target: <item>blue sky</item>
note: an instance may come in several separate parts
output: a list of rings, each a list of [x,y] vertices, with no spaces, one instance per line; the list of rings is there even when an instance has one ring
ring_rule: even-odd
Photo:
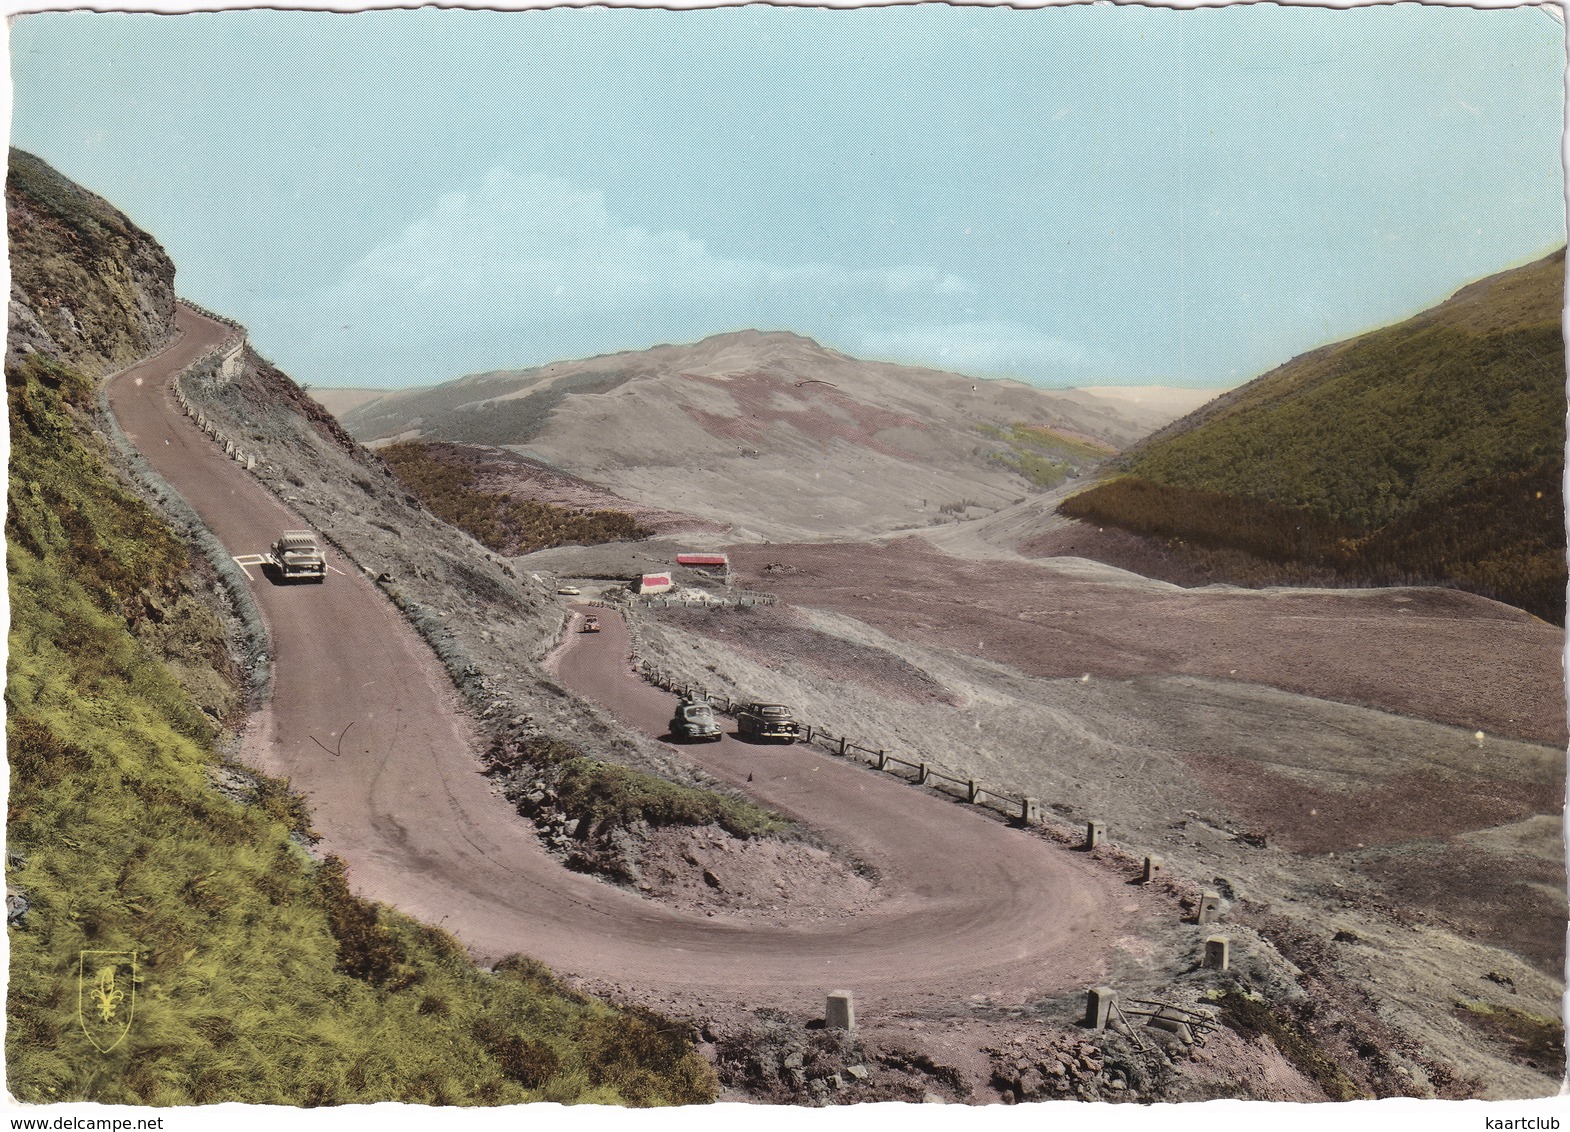
[[[55,13],[21,17],[12,28],[13,140],[120,206],[172,253],[182,293],[247,322],[257,346],[301,382],[394,387],[755,327],[794,330],[851,353],[1059,385],[1103,383],[1233,385],[1308,348],[1419,311],[1475,278],[1547,253],[1565,238],[1560,146],[1564,30],[1541,11],[1403,6],[1341,10],[1254,5],[1205,10],[1087,7],[1020,11],[928,5],[879,9],[567,10],[496,13],[424,10],[353,14],[234,12],[180,17]]]

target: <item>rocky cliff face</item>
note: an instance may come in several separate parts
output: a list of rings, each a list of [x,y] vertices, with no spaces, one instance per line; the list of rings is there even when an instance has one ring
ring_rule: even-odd
[[[167,342],[174,331],[174,266],[160,245],[106,201],[66,179],[39,158],[15,148],[10,149],[6,196],[12,268],[6,361],[8,367],[35,351],[49,354],[93,378],[121,367]]]

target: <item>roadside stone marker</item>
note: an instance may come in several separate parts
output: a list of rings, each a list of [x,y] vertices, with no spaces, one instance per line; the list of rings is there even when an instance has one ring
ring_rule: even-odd
[[[1030,825],[1040,824],[1040,803],[1036,797],[1026,796],[1022,802],[1020,819],[1023,824]]]
[[[1094,1029],[1105,1029],[1118,999],[1117,992],[1109,987],[1102,986],[1090,989],[1087,993],[1087,1007],[1084,1026]]]
[[[1220,916],[1221,898],[1220,893],[1206,889],[1202,894],[1196,917],[1196,923],[1202,924],[1212,922]]]
[[[1163,869],[1164,861],[1160,856],[1148,855],[1144,859],[1141,883],[1151,883]]]
[[[1209,937],[1205,941],[1203,967],[1224,971],[1229,968],[1230,952],[1230,941],[1228,937],[1218,935]]]
[[[853,993],[845,990],[837,990],[828,994],[825,1015],[825,1028],[836,1029],[851,1031],[855,1029]]]
[[[1087,822],[1085,843],[1083,847],[1088,850],[1093,850],[1101,843],[1107,831],[1104,822],[1092,820]]]

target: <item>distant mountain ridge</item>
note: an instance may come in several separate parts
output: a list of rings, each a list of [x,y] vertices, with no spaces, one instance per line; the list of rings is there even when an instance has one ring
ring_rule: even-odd
[[[466,375],[435,386],[384,392],[345,410],[344,423],[355,435],[374,440],[417,426],[422,436],[480,443],[522,444],[541,428],[549,409],[570,393],[608,393],[630,381],[674,374],[698,378],[728,378],[747,373],[765,373],[828,382],[836,377],[854,384],[858,375],[880,373],[923,380],[942,379],[995,392],[1006,391],[1020,410],[1041,412],[1041,396],[1052,409],[1059,400],[1078,406],[1091,419],[1086,430],[1121,449],[1142,434],[1148,420],[1158,414],[1131,404],[1129,413],[1102,412],[1099,402],[1073,390],[1049,391],[1008,379],[983,379],[917,367],[861,361],[792,332],[746,330],[713,335],[690,345],[663,345],[516,370],[497,370]],[[447,436],[447,430],[480,431],[507,439]],[[470,414],[483,408],[498,413],[493,421],[479,424]],[[528,410],[507,403],[530,402]]]
[[[1268,563],[1291,570],[1310,569],[1352,581],[1444,583],[1497,598],[1563,623],[1565,563],[1561,484],[1565,441],[1565,352],[1562,334],[1565,252],[1561,249],[1537,262],[1472,283],[1442,304],[1399,324],[1310,352],[1218,398],[1138,444],[1117,462],[1123,474],[1065,501],[1062,514],[1161,540],[1193,566],[1208,553],[1217,580],[1263,581],[1272,576]],[[1214,555],[1234,553],[1226,566]]]
[[[1047,391],[1027,384],[856,359],[791,332],[744,330],[701,340],[520,370],[474,374],[431,388],[384,394],[345,410],[341,421],[357,439],[371,443],[395,439],[438,440],[506,448],[613,490],[638,503],[680,510],[769,538],[879,534],[1006,506],[1030,493],[1084,473],[1170,417],[1157,408],[1117,403],[1077,391]]]

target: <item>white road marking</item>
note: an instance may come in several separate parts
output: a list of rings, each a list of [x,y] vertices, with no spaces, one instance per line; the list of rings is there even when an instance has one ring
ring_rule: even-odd
[[[343,576],[347,576],[346,572],[339,569],[333,566],[329,563],[326,563],[326,568]]]
[[[271,561],[270,556],[262,554],[250,554],[246,555],[232,556],[234,561],[245,573],[248,579],[255,580],[247,568],[251,566],[259,566]]]

